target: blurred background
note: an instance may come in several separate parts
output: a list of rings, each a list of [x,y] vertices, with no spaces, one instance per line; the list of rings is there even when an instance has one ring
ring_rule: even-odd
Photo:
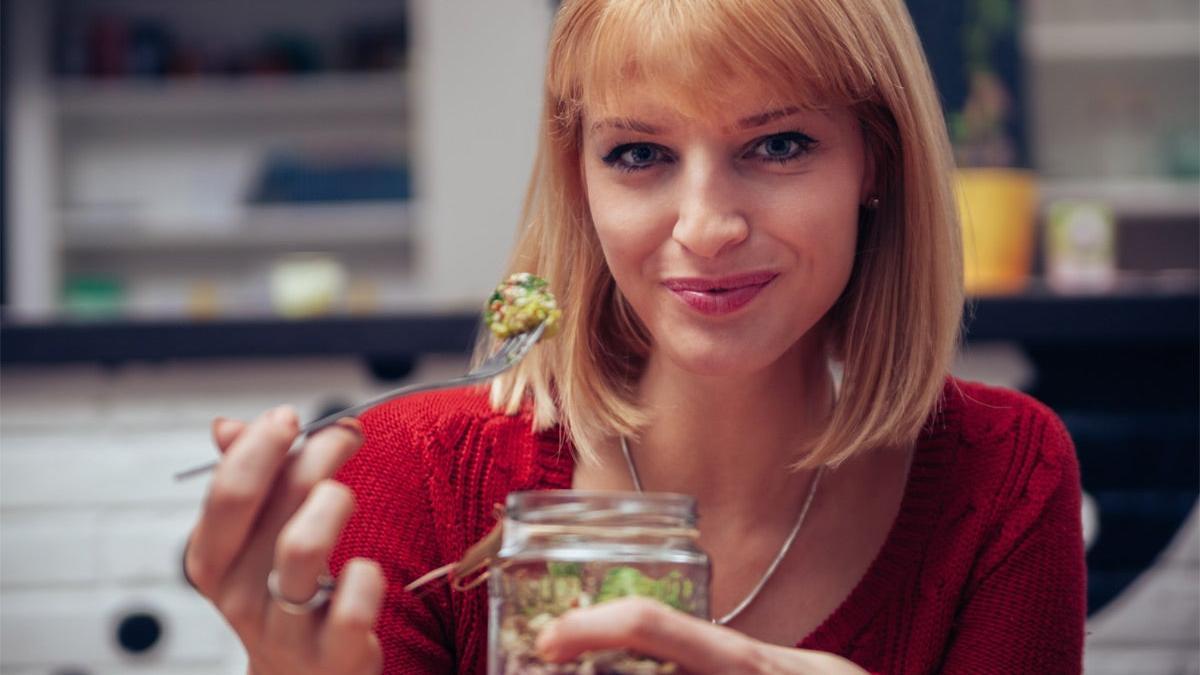
[[[179,555],[203,492],[203,481],[176,485],[170,474],[212,456],[206,427],[213,416],[247,417],[282,401],[311,418],[397,384],[462,372],[480,305],[504,269],[533,155],[544,54],[553,1],[447,2],[416,0],[2,0],[0,4],[0,302],[0,672],[5,675],[220,674],[245,672],[238,646],[217,615],[182,584]],[[957,158],[971,300],[958,375],[1030,391],[1062,415],[1076,441],[1083,475],[1089,574],[1088,673],[1200,673],[1200,395],[1200,0],[909,0],[943,97]]]

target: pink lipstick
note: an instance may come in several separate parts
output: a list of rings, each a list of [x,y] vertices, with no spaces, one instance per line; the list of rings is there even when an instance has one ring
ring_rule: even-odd
[[[711,316],[725,315],[735,312],[751,302],[768,285],[779,275],[774,272],[757,272],[716,278],[672,278],[664,281],[663,285],[691,308],[700,313]]]

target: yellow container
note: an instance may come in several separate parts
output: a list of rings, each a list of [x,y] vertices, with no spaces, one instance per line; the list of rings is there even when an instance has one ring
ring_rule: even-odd
[[[1037,214],[1037,191],[1035,175],[1029,171],[1000,168],[973,168],[957,170],[957,192],[960,220],[962,226],[966,292],[970,295],[994,295],[1020,293],[1029,282],[1032,264],[1035,225]]]

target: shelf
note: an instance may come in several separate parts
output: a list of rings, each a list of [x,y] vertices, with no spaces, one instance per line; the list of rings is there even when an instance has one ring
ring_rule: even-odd
[[[230,118],[328,115],[403,114],[406,104],[406,79],[402,72],[323,74],[296,76],[227,78],[206,77],[193,80],[94,80],[61,81],[58,86],[58,110],[65,120],[127,122],[132,119],[163,118]]]
[[[1039,186],[1043,205],[1058,200],[1078,200],[1099,201],[1109,204],[1119,216],[1136,217],[1200,217],[1200,181],[1172,181],[1164,179],[1127,179],[1119,180],[1043,180]]]
[[[1043,60],[1146,59],[1200,56],[1200,39],[1195,21],[1155,21],[1128,22],[1050,23],[1029,25],[1024,36],[1025,47],[1033,58]]]
[[[460,309],[450,312],[416,311],[407,314],[294,321],[278,319],[229,319],[195,323],[152,321],[30,323],[8,314],[0,324],[0,364],[238,357],[290,357],[312,355],[348,355],[375,358],[403,358],[426,353],[468,353],[477,331],[478,312]],[[988,297],[972,300],[966,323],[967,342],[1009,341],[1038,346],[1050,345],[1116,347],[1124,345],[1195,345],[1200,334],[1200,297],[1193,291],[1175,293],[1138,292],[1104,296],[1065,296],[1042,292],[1010,297]]]
[[[426,313],[397,316],[365,317],[337,317],[309,320],[261,319],[220,320],[188,323],[161,321],[80,322],[20,325],[7,317],[0,326],[0,364],[148,360],[235,357],[257,357],[268,358],[310,356],[359,355],[369,358],[406,358],[425,353],[467,354],[474,344],[479,316],[477,312],[442,314]]]
[[[411,235],[411,207],[408,203],[369,202],[365,203],[257,206],[240,209],[228,219],[175,222],[165,227],[150,215],[122,209],[109,212],[95,210],[64,213],[62,218],[65,228],[63,247],[67,253],[160,253],[185,250],[189,252],[236,249],[273,250],[301,247],[326,247],[399,246],[408,243]]]
[[[1184,343],[1195,345],[1200,337],[1200,298],[1194,290],[1175,292],[1126,292],[1103,295],[1064,295],[1046,291],[1036,291],[1014,296],[988,296],[971,299],[965,321],[967,342],[1012,341],[1026,344],[1115,345],[1126,343]]]

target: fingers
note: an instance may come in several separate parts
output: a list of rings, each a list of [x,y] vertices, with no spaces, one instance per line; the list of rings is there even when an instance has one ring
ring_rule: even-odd
[[[352,672],[379,673],[382,669],[382,651],[372,630],[378,616],[386,588],[385,576],[375,561],[358,558],[348,562],[342,571],[319,641],[324,660],[339,667],[338,672]]]
[[[384,581],[377,565],[361,561],[346,568],[332,598],[332,604],[304,614],[289,614],[271,600],[267,588],[268,573],[274,568],[277,595],[299,605],[313,597],[331,551],[353,509],[352,491],[329,478],[362,445],[362,425],[348,417],[308,437],[301,452],[288,453],[299,432],[299,420],[291,407],[279,407],[248,423],[218,417],[212,424],[213,440],[222,454],[199,521],[190,538],[184,569],[198,588],[216,604],[252,654],[275,663],[307,666],[336,658],[338,665],[329,672],[377,674],[382,671],[382,649],[371,631],[384,593]],[[321,653],[323,643],[328,642],[331,656]],[[295,672],[291,666],[282,665],[283,672]]]
[[[218,416],[212,421],[211,430],[213,440],[220,454],[224,454],[232,443],[247,425],[243,422]],[[199,586],[191,577],[189,571],[189,555],[191,548],[192,535],[190,535],[184,548],[183,565],[183,578],[193,589],[200,591]]]
[[[316,486],[309,497],[283,529],[276,541],[274,569],[278,572],[280,590],[285,598],[302,600],[312,596],[317,591],[317,577],[325,572],[327,558],[336,543],[341,530],[353,509],[353,494],[347,487],[333,480],[324,480]]]
[[[536,643],[537,652],[544,660],[557,662],[571,659],[585,651],[626,648],[664,661],[671,661],[689,673],[730,673],[747,672],[747,666],[758,663],[757,643],[732,630],[677,611],[659,602],[643,598],[627,598],[600,604],[590,608],[567,612],[541,632]]]
[[[301,605],[318,592],[318,577],[325,573],[327,559],[353,509],[353,497],[349,488],[332,480],[324,480],[315,487],[308,498],[287,523],[276,539],[274,553],[274,566],[277,576],[278,588],[283,598]],[[273,602],[266,616],[266,634],[280,643],[311,646],[311,632],[319,613],[296,615],[287,613]]]
[[[261,531],[270,535],[270,545],[265,552],[273,554],[275,536],[306,499],[318,483],[330,477],[357,451],[363,440],[362,425],[353,418],[348,417],[318,431],[306,441],[302,451],[289,458],[274,487],[272,497],[263,514]]]
[[[221,454],[225,453],[233,442],[246,428],[247,424],[238,420],[233,420],[222,417],[218,417],[213,420],[211,429],[214,442]]]
[[[333,475],[357,450],[363,440],[363,429],[361,424],[356,418],[346,417],[315,433],[305,444],[304,451],[297,456],[295,462],[289,467],[285,478],[292,497],[302,501],[317,483]]]
[[[192,536],[186,563],[188,574],[202,592],[211,597],[217,585],[243,546],[275,479],[280,466],[298,430],[298,419],[294,410],[287,406],[280,406],[260,416],[234,440],[216,469],[202,513]]]
[[[319,482],[328,478],[356,451],[363,440],[358,422],[348,419],[317,432],[307,440],[302,451],[289,456],[270,490],[270,495],[254,525],[254,530],[223,582],[217,606],[258,611],[247,616],[247,621],[274,630],[273,609],[267,606],[266,580],[275,560],[277,538]],[[293,599],[301,601],[312,595],[297,593]],[[230,459],[241,441],[239,437],[230,452]],[[273,626],[264,626],[269,618]]]

